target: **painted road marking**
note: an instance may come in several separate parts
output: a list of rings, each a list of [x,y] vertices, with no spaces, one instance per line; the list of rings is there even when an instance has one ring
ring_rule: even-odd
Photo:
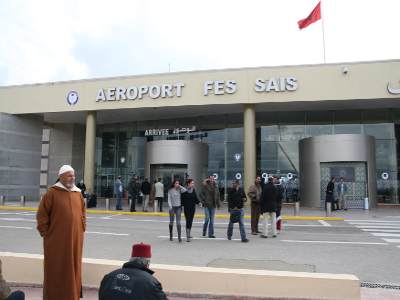
[[[117,221],[144,222],[163,223],[167,223],[171,222],[169,220],[149,219],[137,219],[119,218],[115,218],[111,219],[103,217],[99,218],[93,217],[90,218],[93,219],[97,219],[108,220]],[[284,221],[284,226],[293,227],[324,227],[328,225],[310,224],[289,224],[285,223],[288,221]],[[228,225],[228,222],[214,222],[214,225]],[[205,222],[201,221],[193,221],[193,224],[202,224]],[[250,226],[250,223],[247,222],[243,223],[247,226]],[[327,226],[331,226],[330,224]]]
[[[400,239],[389,239],[383,238],[383,240],[389,243],[400,243]]]
[[[395,230],[387,229],[361,229],[362,231],[371,232],[387,232],[400,233],[400,230],[393,229]]]
[[[32,219],[16,218],[0,218],[0,221],[17,221],[32,222],[36,222],[36,220]]]
[[[326,227],[332,227],[330,226],[332,225],[327,222],[323,220],[318,220],[319,223]]]
[[[107,235],[122,236],[128,236],[131,234],[125,233],[120,233],[104,232],[98,232],[86,231],[87,234],[92,234]]]
[[[101,219],[103,219],[108,220],[113,218],[114,217],[122,216],[122,214],[112,214],[114,215],[104,216],[106,217],[101,217]]]
[[[381,229],[400,229],[400,226],[381,226],[367,225],[365,226],[355,226],[360,229],[366,228],[365,229],[371,228],[370,229],[372,228]]]
[[[36,214],[28,212],[0,212],[0,215],[22,215],[31,216],[36,215]]]
[[[217,238],[200,237],[194,237],[190,239],[193,240],[211,240],[209,241],[216,240],[229,240],[226,238],[221,238],[215,237]],[[158,238],[165,238],[169,239],[169,236],[158,236]],[[241,241],[241,239],[236,239],[232,238],[233,241]],[[182,239],[186,239],[186,237],[182,237]],[[178,237],[174,237],[175,241],[177,238]]]
[[[383,232],[385,233],[370,233],[374,236],[383,237],[400,237],[400,234],[393,233],[389,233]]]
[[[34,228],[30,227],[26,227],[14,226],[4,226],[6,225],[2,226],[4,225],[0,226],[0,228],[5,228],[20,229],[24,229],[31,230]]]
[[[347,220],[347,222],[354,223],[360,223],[358,222],[365,223],[386,223],[384,222],[391,223],[400,223],[400,221],[388,220]]]
[[[400,223],[371,223],[367,222],[365,223],[349,223],[349,224],[357,226],[400,226]]]
[[[322,243],[331,244],[345,244],[364,245],[388,245],[388,243],[374,242],[358,242],[340,241],[323,241],[305,240],[279,240],[283,242],[300,243]]]
[[[87,216],[86,219],[97,220],[127,221],[134,222],[142,222],[165,223],[169,223],[169,220],[151,219],[144,219],[122,218],[111,218],[117,216],[123,216],[121,215],[111,215],[113,216],[99,217]],[[284,227],[320,227],[318,228],[325,227],[332,227],[332,225],[327,222],[323,220],[318,220],[320,224],[289,224],[284,221]],[[0,218],[0,222],[1,221],[19,222],[17,221],[25,222],[36,222],[36,219],[18,218],[10,218],[4,217],[6,218]],[[214,222],[214,225],[222,225],[227,226],[229,222]],[[203,221],[194,221],[193,224],[203,224]],[[244,222],[245,226],[250,226],[250,223]]]

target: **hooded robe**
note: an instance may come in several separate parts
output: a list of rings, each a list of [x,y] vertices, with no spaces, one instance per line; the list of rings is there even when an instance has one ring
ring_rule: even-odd
[[[75,186],[69,190],[59,182],[51,187],[41,200],[37,214],[37,228],[40,234],[43,238],[44,248],[44,269],[43,300],[80,300],[82,284],[81,275],[83,242],[86,224],[85,207],[83,198],[79,189]]]

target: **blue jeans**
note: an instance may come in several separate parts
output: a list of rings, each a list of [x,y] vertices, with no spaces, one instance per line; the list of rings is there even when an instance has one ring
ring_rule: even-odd
[[[242,209],[240,209],[240,214],[239,225],[240,235],[242,240],[246,239],[246,234],[244,224],[244,210]],[[229,239],[232,237],[233,231],[233,227],[234,223],[230,222],[232,221],[230,219],[228,226],[227,235]]]
[[[205,218],[203,228],[203,236],[205,236],[207,232],[207,226],[208,228],[208,235],[209,237],[214,236],[214,222],[215,212],[215,208],[204,207]]]
[[[23,300],[25,299],[25,295],[24,292],[20,291],[14,291],[16,292],[12,292],[7,298],[4,299],[7,300]]]
[[[175,216],[176,214],[176,222],[177,226],[180,226],[181,224],[181,217],[182,207],[178,206],[180,207],[171,207],[173,208],[169,211],[170,223],[168,224],[173,225]]]
[[[122,209],[122,194],[117,194],[116,197],[117,197],[116,206],[116,210]]]

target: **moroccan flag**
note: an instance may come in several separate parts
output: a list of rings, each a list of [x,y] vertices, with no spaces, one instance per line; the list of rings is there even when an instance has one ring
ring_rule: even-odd
[[[312,11],[307,18],[298,21],[298,25],[300,30],[321,19],[321,0]]]

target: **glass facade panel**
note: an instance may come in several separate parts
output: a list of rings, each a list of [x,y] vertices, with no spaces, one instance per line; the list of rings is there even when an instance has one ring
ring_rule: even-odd
[[[126,123],[122,124],[110,124],[98,126],[96,142],[96,192],[102,196],[109,195],[111,186],[117,175],[121,175],[124,181],[128,182],[129,177],[134,174],[144,177],[144,152],[146,142],[154,140],[175,139],[197,140],[208,144],[209,150],[208,167],[207,174],[216,174],[218,178],[218,184],[222,187],[229,185],[231,180],[238,178],[243,182],[244,177],[243,128],[229,122],[233,120],[243,122],[240,114],[228,116],[224,115],[170,120],[164,120]],[[299,172],[299,155],[298,143],[303,138],[321,135],[338,134],[368,134],[374,136],[376,140],[376,178],[378,189],[378,202],[391,203],[399,203],[398,194],[398,161],[400,157],[397,150],[397,140],[400,136],[400,126],[391,122],[387,117],[394,115],[386,110],[374,111],[325,111],[299,112],[265,112],[257,113],[258,128],[256,133],[257,149],[257,167],[258,173],[277,174],[284,176],[291,172],[296,178]],[[170,129],[168,135],[145,135],[147,129]],[[194,131],[186,132],[183,128],[192,128]],[[173,133],[176,128],[181,130],[177,133]],[[382,175],[388,173],[389,179]]]
[[[333,125],[324,125],[320,124],[322,125],[307,125],[306,128],[306,136],[308,137],[322,135],[328,135],[333,134]]]
[[[362,128],[361,124],[335,124],[334,127],[334,134],[361,134],[362,130]]]

